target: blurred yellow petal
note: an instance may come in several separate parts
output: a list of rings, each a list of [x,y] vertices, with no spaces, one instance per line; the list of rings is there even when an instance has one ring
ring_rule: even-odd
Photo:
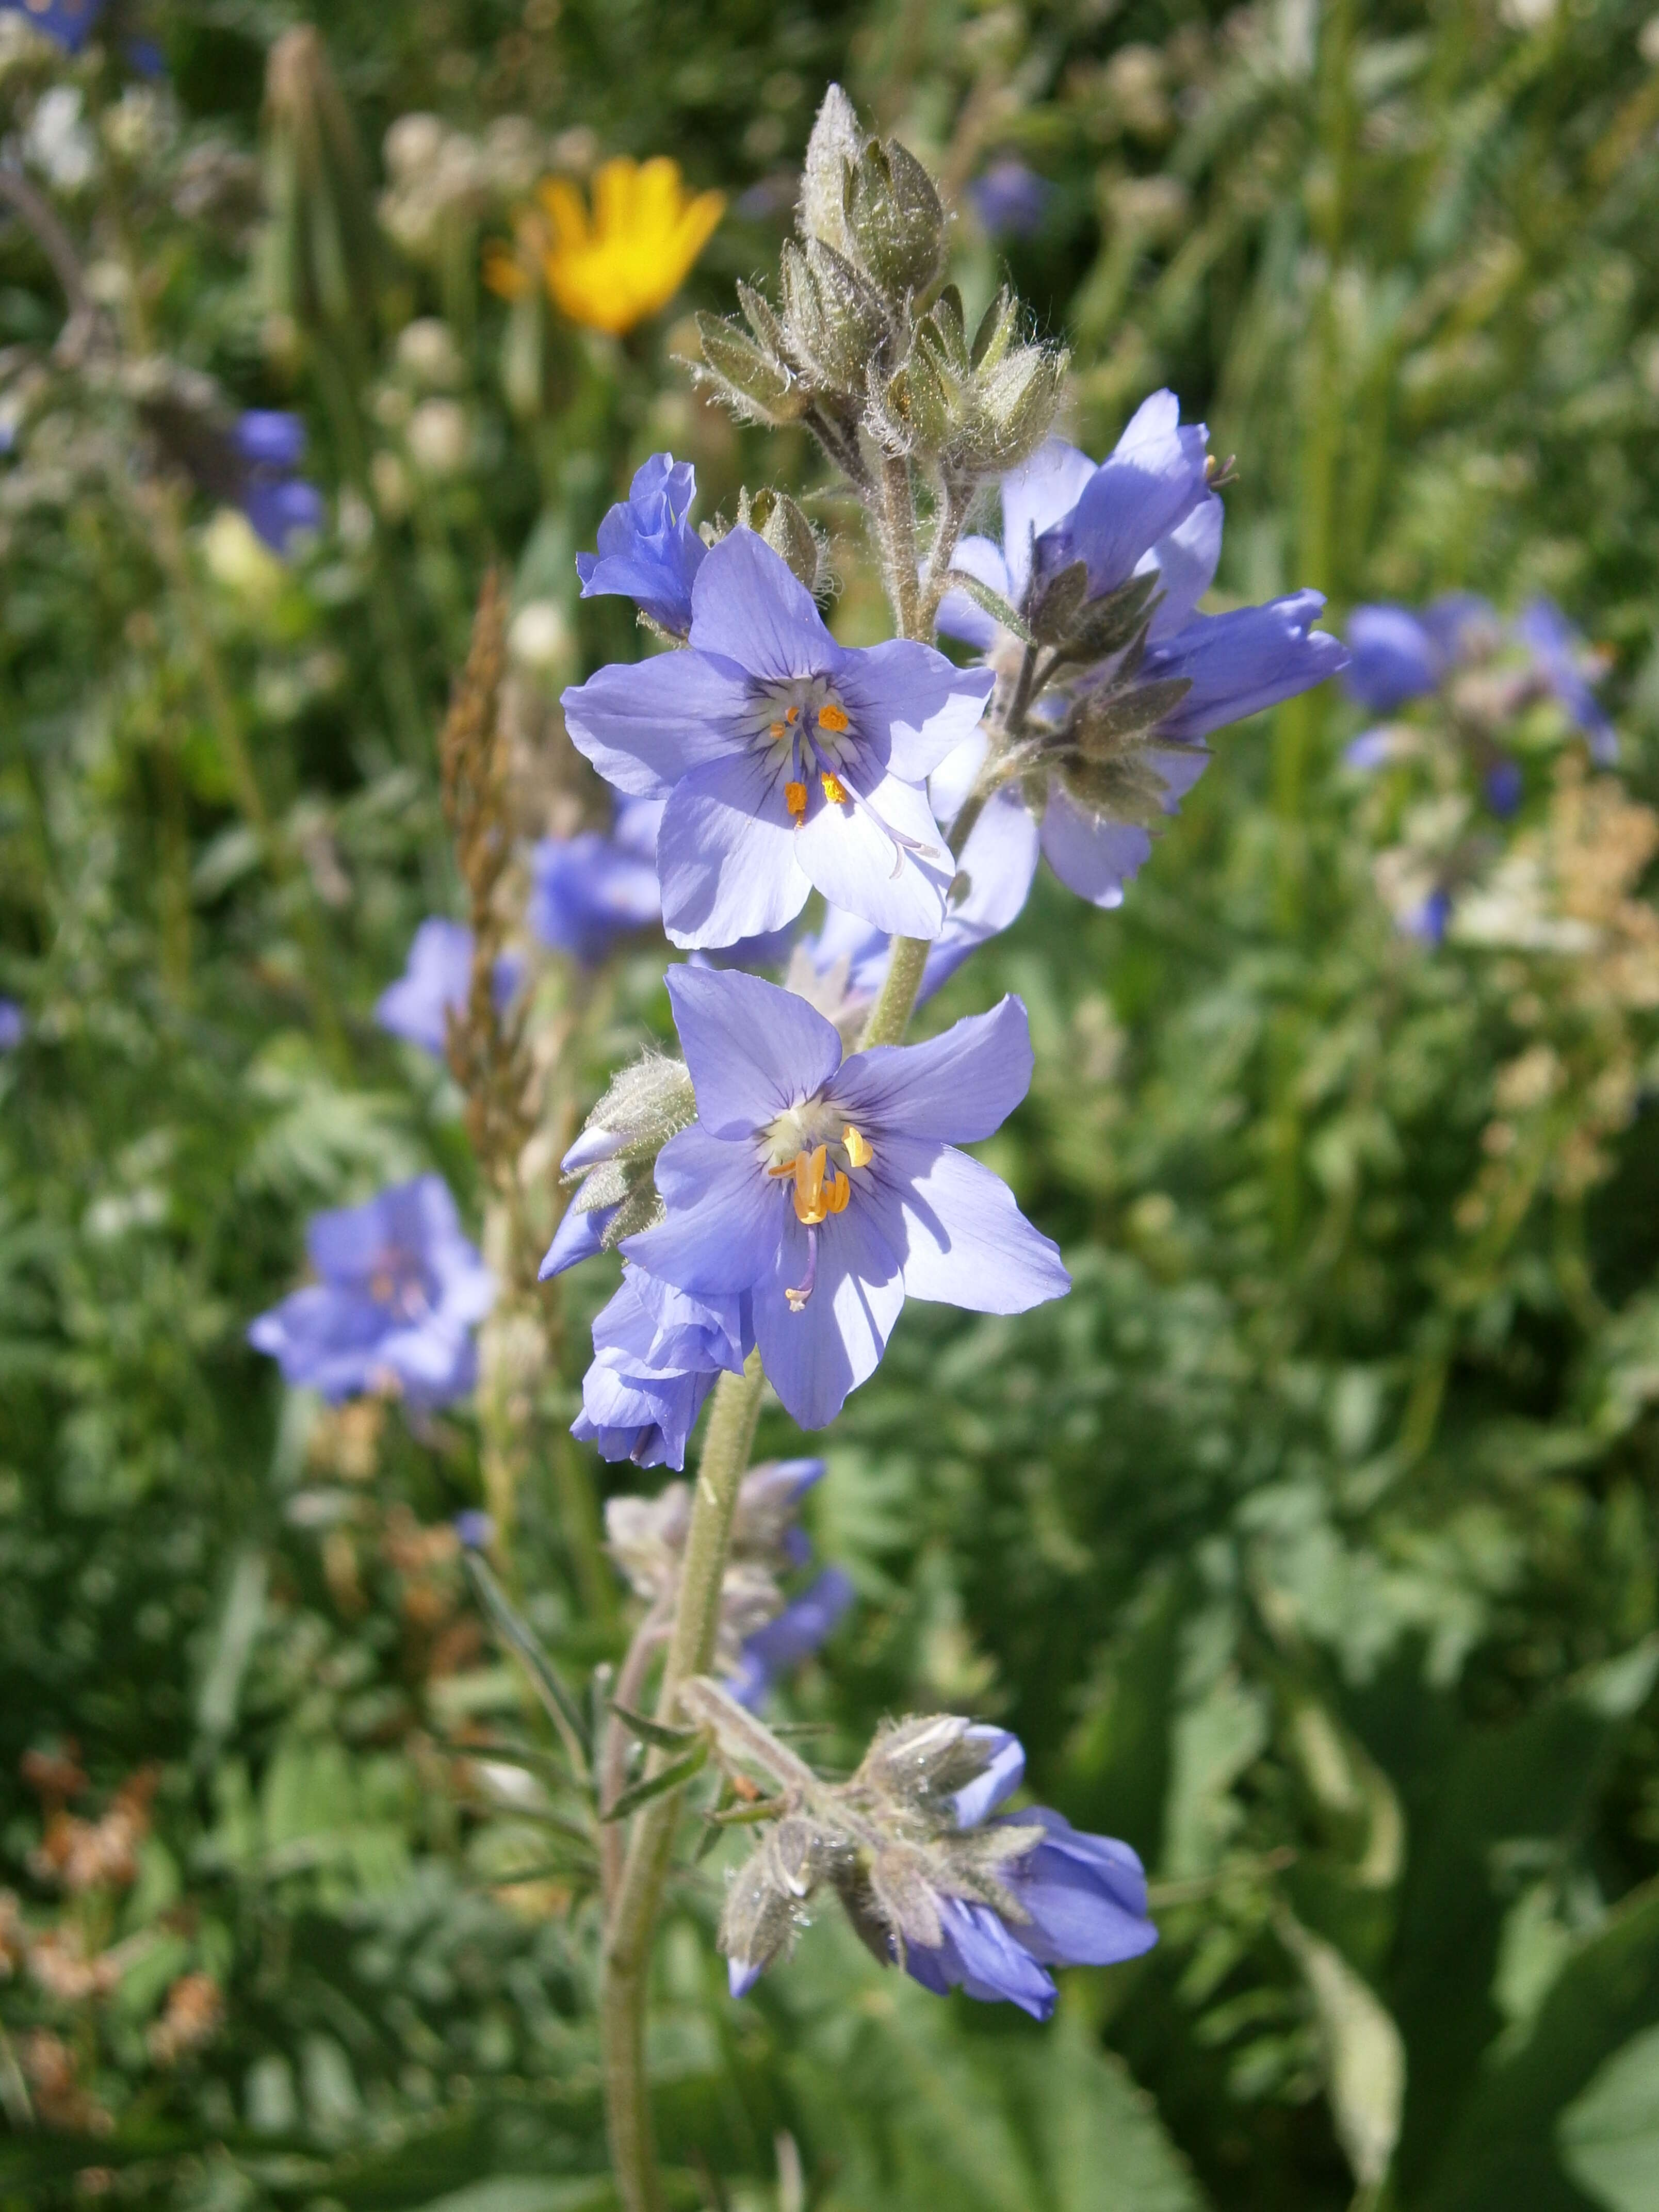
[[[531,280],[514,253],[504,246],[494,245],[486,248],[483,262],[483,279],[487,287],[500,296],[511,300],[521,297],[529,288]]]
[[[688,196],[677,162],[659,155],[641,165],[624,155],[605,161],[593,175],[592,214],[574,186],[562,179],[548,179],[537,190],[552,231],[542,262],[548,291],[562,314],[584,325],[618,336],[665,305],[682,283],[720,220],[726,201],[718,191]]]

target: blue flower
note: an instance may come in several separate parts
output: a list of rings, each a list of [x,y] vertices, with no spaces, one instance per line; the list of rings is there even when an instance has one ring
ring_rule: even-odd
[[[7,998],[0,998],[0,1051],[12,1051],[20,1045],[25,1034],[26,1024],[22,1010],[17,1003]]]
[[[1343,687],[1358,703],[1372,712],[1385,713],[1437,688],[1447,666],[1445,652],[1425,623],[1406,607],[1392,605],[1364,605],[1354,607],[1347,622],[1348,664],[1343,672]]]
[[[421,922],[410,944],[404,974],[386,989],[376,1001],[374,1018],[380,1027],[442,1060],[447,1049],[447,1015],[465,1013],[470,994],[474,939],[470,927],[435,916]],[[497,960],[492,981],[498,1011],[509,1003],[523,975],[523,962],[514,954],[503,954]]]
[[[994,161],[967,187],[967,196],[985,229],[993,237],[1030,237],[1040,228],[1053,196],[1053,186],[1016,157],[1006,156]]]
[[[1072,1965],[1107,1965],[1139,1955],[1157,1942],[1157,1930],[1147,1917],[1145,1875],[1139,1858],[1126,1843],[1074,1830],[1060,1814],[1040,1806],[989,1824],[989,1831],[1037,1828],[1042,1834],[1028,1850],[998,1868],[998,1883],[1012,1899],[1017,1917],[1004,1917],[989,1902],[945,1894],[936,1899],[942,1939],[937,1946],[907,1942],[902,1962],[911,1978],[939,1995],[957,1985],[982,2002],[1012,2002],[1041,2020],[1050,2016],[1058,1993],[1046,1968]],[[1024,1749],[1008,1732],[981,1726],[966,1733],[985,1743],[986,1764],[980,1777],[952,1798],[958,1829],[971,1832],[1017,1788],[1024,1774]]]
[[[930,647],[902,640],[867,649],[839,647],[787,563],[751,531],[737,528],[708,553],[695,580],[690,648],[605,669],[562,697],[572,741],[612,784],[632,795],[666,800],[657,852],[666,933],[681,946],[720,945],[781,927],[799,911],[811,889],[885,931],[930,938],[939,933],[952,869],[922,787],[926,778],[975,722],[994,682],[989,671],[959,671]]]
[[[1223,503],[1210,486],[1205,427],[1181,424],[1176,396],[1164,390],[1143,403],[1109,457],[1098,466],[1066,442],[1053,438],[1002,481],[1003,544],[970,536],[959,546],[955,563],[1024,611],[1044,581],[1061,568],[1082,561],[1092,599],[1155,572],[1158,595],[1150,611],[1136,683],[1186,681],[1187,695],[1157,723],[1136,757],[1162,787],[1161,806],[1172,814],[1208,763],[1200,739],[1216,730],[1315,686],[1344,664],[1342,645],[1311,626],[1324,601],[1310,591],[1217,617],[1195,615],[1196,604],[1212,581],[1221,548]],[[1094,903],[1112,908],[1152,849],[1145,823],[1097,812],[1072,793],[1061,774],[1042,775],[1040,768],[993,795],[984,810],[1028,808],[1042,818],[1041,848],[1062,883]],[[947,592],[938,615],[939,629],[977,646],[1000,667],[1017,666],[1015,641],[963,592]],[[940,767],[929,788],[939,817],[949,822],[974,787],[987,758],[987,738],[976,733]],[[1073,688],[1078,700],[1120,673],[1116,657]],[[1039,720],[1060,710],[1046,695],[1036,710]]]
[[[251,1324],[247,1337],[254,1347],[277,1358],[287,1382],[315,1389],[331,1402],[369,1390],[400,1395],[417,1407],[435,1407],[464,1395],[473,1387],[477,1364],[471,1328],[489,1311],[495,1294],[495,1280],[461,1230],[453,1199],[441,1177],[429,1174],[383,1192],[363,1206],[320,1213],[309,1224],[307,1246],[319,1281],[297,1291]]]
[[[1620,757],[1617,730],[1589,686],[1583,665],[1586,650],[1583,639],[1553,601],[1541,596],[1530,603],[1514,623],[1514,635],[1531,653],[1534,670],[1576,726],[1588,739],[1591,759],[1599,766],[1613,766]]]
[[[103,9],[105,0],[0,0],[0,11],[24,14],[32,27],[70,53],[78,52],[91,33]]]
[[[258,537],[278,555],[286,553],[290,538],[299,531],[316,532],[322,528],[325,510],[320,493],[295,473],[307,446],[304,427],[297,416],[280,410],[251,410],[240,416],[233,439],[244,470],[238,501]]]
[[[1436,947],[1443,942],[1454,908],[1453,898],[1448,888],[1437,885],[1418,902],[1398,915],[1397,927],[1401,933]]]
[[[594,1442],[604,1458],[683,1468],[688,1437],[719,1371],[740,1371],[752,1343],[747,1298],[735,1296],[697,1299],[629,1267],[619,1289],[592,1323],[594,1360],[583,1381],[583,1411],[570,1431],[580,1440]]]
[[[452,1524],[461,1546],[467,1550],[486,1550],[495,1541],[495,1522],[492,1515],[480,1509],[467,1509],[456,1515]]]
[[[636,799],[619,808],[611,833],[584,832],[566,839],[544,838],[536,844],[532,855],[532,886],[527,910],[530,926],[542,942],[590,966],[599,964],[621,937],[659,922],[661,911],[655,855],[662,805]]]
[[[576,563],[584,598],[610,594],[629,595],[661,629],[683,638],[692,621],[692,586],[708,548],[687,517],[695,495],[695,474],[691,463],[675,464],[670,453],[653,454],[634,476],[629,500],[612,506],[599,527],[596,554],[577,554]]]
[[[836,1029],[795,994],[742,974],[672,969],[667,984],[698,1109],[698,1120],[669,1141],[656,1160],[656,1183],[667,1209],[662,1223],[624,1241],[622,1249],[644,1269],[699,1297],[751,1294],[754,1331],[772,1387],[802,1427],[823,1426],[878,1364],[906,1294],[990,1312],[1019,1312],[1070,1288],[1055,1246],[1025,1221],[1000,1179],[955,1147],[990,1136],[1026,1092],[1032,1063],[1024,1008],[1012,998],[930,1042],[843,1056]]]
[[[582,1210],[573,1205],[567,1208],[538,1269],[538,1279],[544,1281],[599,1254],[605,1226],[617,1210],[615,1206]]]
[[[789,1602],[778,1616],[744,1639],[737,1668],[724,1686],[738,1702],[752,1709],[759,1707],[777,1677],[802,1663],[821,1647],[854,1604],[857,1592],[846,1570],[834,1565],[824,1569],[807,1590]]]
[[[1485,771],[1482,781],[1486,803],[1492,812],[1501,817],[1511,817],[1520,807],[1524,793],[1524,777],[1519,763],[1507,757],[1500,757],[1491,763]]]

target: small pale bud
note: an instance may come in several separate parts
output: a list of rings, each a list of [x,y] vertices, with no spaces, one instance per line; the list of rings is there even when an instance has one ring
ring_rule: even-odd
[[[847,167],[859,159],[863,140],[854,106],[840,85],[832,83],[825,93],[806,148],[797,224],[804,240],[820,240],[850,258],[853,250],[845,216],[845,178]]]
[[[807,404],[807,395],[798,386],[787,366],[757,343],[732,320],[699,312],[696,318],[702,357],[702,366],[693,369],[700,383],[714,391],[743,417],[776,428],[798,418]]]
[[[791,352],[825,388],[840,395],[863,394],[869,366],[888,334],[888,317],[879,298],[849,260],[829,246],[815,239],[804,250],[787,243],[782,256],[783,326]]]
[[[846,227],[856,262],[885,295],[900,301],[927,289],[938,276],[945,252],[945,214],[933,182],[915,156],[894,140],[883,146],[872,141],[845,171],[844,200]]]

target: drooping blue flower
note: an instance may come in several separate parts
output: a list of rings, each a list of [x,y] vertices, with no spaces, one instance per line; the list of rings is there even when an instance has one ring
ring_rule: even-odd
[[[436,1407],[467,1394],[475,1381],[477,1360],[471,1329],[495,1302],[495,1281],[461,1229],[453,1199],[441,1178],[429,1174],[384,1191],[363,1206],[319,1213],[307,1227],[307,1249],[319,1280],[294,1292],[250,1325],[247,1337],[254,1347],[276,1358],[287,1382],[314,1389],[332,1403],[367,1391],[400,1395],[419,1408]]]
[[[233,437],[244,471],[237,501],[258,537],[279,556],[287,553],[290,538],[297,532],[320,531],[326,514],[321,493],[295,473],[307,447],[304,426],[297,416],[283,410],[250,410],[240,416]]]
[[[999,1878],[1023,1917],[1006,1919],[988,1904],[969,1897],[943,1895],[936,1899],[942,1936],[938,1947],[910,1942],[903,1947],[902,1965],[912,1978],[938,1995],[957,1986],[982,2002],[1012,2002],[1040,2020],[1050,2016],[1058,1994],[1047,1968],[1073,1965],[1107,1965],[1139,1955],[1157,1942],[1157,1930],[1147,1917],[1145,1872],[1133,1850],[1116,1839],[1076,1831],[1059,1813],[1039,1806],[991,1823],[992,1827],[1038,1828],[1043,1835],[1030,1850],[999,1868]],[[968,1733],[986,1741],[986,1764],[980,1776],[952,1800],[959,1829],[979,1828],[1022,1780],[1025,1757],[1017,1738],[1000,1729],[981,1727]]]
[[[725,1687],[740,1703],[754,1710],[759,1706],[779,1676],[801,1664],[823,1645],[855,1601],[855,1587],[844,1569],[830,1565],[803,1594],[790,1601],[778,1616],[744,1638],[735,1672],[726,1680]]]
[[[967,196],[985,230],[993,237],[1031,237],[1040,229],[1054,194],[1054,186],[1017,158],[1005,155],[994,162],[967,186]]]
[[[90,36],[104,8],[105,0],[0,0],[0,12],[24,14],[31,27],[69,52],[77,52]]]
[[[750,530],[736,529],[708,553],[695,580],[690,647],[630,665],[611,665],[562,697],[572,741],[613,785],[631,795],[666,800],[657,853],[665,926],[676,945],[714,947],[781,927],[799,912],[811,889],[885,931],[930,938],[939,933],[952,868],[923,789],[927,775],[975,723],[994,681],[988,671],[958,671],[933,648],[908,640],[848,649],[831,638],[811,598],[780,556]]]
[[[1530,603],[1514,623],[1514,635],[1529,652],[1537,674],[1588,742],[1591,758],[1598,766],[1612,766],[1619,758],[1619,738],[1614,726],[1592,690],[1584,672],[1585,642],[1553,601],[1541,596]]]
[[[604,1230],[617,1210],[615,1206],[581,1210],[572,1205],[564,1213],[538,1271],[538,1279],[545,1281],[601,1253]]]
[[[695,473],[690,462],[675,463],[670,453],[653,454],[634,475],[629,501],[613,505],[598,528],[597,553],[575,556],[583,598],[611,594],[629,596],[663,629],[683,638],[692,621],[692,586],[708,548],[688,518],[695,491]]]
[[[696,1298],[629,1267],[617,1293],[594,1320],[592,1333],[595,1356],[583,1382],[583,1411],[570,1432],[580,1440],[594,1442],[604,1458],[683,1468],[687,1438],[719,1372],[740,1370],[753,1341],[747,1299],[738,1295]]]
[[[464,1014],[470,994],[474,939],[470,927],[451,921],[434,916],[420,923],[410,946],[404,974],[382,992],[374,1007],[374,1021],[384,1030],[442,1059],[447,1053],[447,1013]],[[507,1007],[523,975],[523,961],[506,952],[497,959],[492,988],[498,1010]]]
[[[0,1051],[14,1051],[21,1042],[26,1029],[25,1018],[21,1006],[9,998],[0,998]]]
[[[634,800],[619,807],[611,833],[584,832],[566,839],[544,838],[532,850],[532,886],[527,910],[531,927],[542,942],[590,967],[601,963],[622,937],[659,922],[661,910],[655,854],[663,806],[647,800]]]
[[[1309,591],[1217,617],[1196,615],[1197,602],[1212,582],[1222,544],[1223,503],[1210,486],[1205,426],[1181,423],[1176,395],[1164,390],[1143,403],[1109,457],[1098,466],[1066,442],[1053,438],[1002,481],[1003,544],[975,536],[963,539],[955,562],[1025,613],[1047,578],[1076,561],[1085,563],[1091,599],[1155,572],[1158,582],[1135,683],[1186,680],[1188,692],[1154,727],[1138,757],[1164,787],[1163,809],[1173,814],[1208,762],[1200,740],[1213,731],[1311,688],[1343,665],[1342,645],[1311,626],[1323,599]],[[1042,850],[1062,883],[1094,903],[1115,907],[1152,847],[1145,824],[1097,813],[1074,794],[1061,775],[1037,770],[993,795],[984,812],[1027,807],[1040,815]],[[1018,641],[963,592],[951,591],[940,604],[939,628],[981,647],[996,666],[1018,666]],[[939,818],[950,822],[975,785],[987,757],[987,739],[976,733],[940,767],[929,789]],[[1076,685],[1079,695],[1119,678],[1117,655]]]
[[[906,1294],[990,1312],[1019,1312],[1070,1288],[1055,1246],[1025,1221],[1000,1179],[956,1147],[991,1135],[1026,1091],[1032,1062],[1024,1008],[1012,998],[925,1045],[877,1048],[844,1059],[838,1031],[801,998],[751,976],[682,968],[669,972],[668,988],[698,1108],[698,1120],[667,1143],[655,1165],[666,1218],[622,1245],[641,1267],[698,1297],[751,1293],[755,1337],[776,1395],[802,1427],[823,1427],[878,1364]]]

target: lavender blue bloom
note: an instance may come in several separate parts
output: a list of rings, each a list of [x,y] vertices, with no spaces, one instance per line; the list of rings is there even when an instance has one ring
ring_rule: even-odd
[[[103,9],[104,0],[46,0],[44,5],[38,0],[0,0],[0,12],[21,13],[26,16],[32,27],[70,53],[77,52],[88,39]]]
[[[695,495],[695,473],[691,463],[676,464],[669,453],[653,455],[634,475],[629,501],[613,505],[599,526],[596,554],[577,554],[576,564],[584,598],[610,594],[629,596],[663,629],[683,638],[692,621],[692,586],[708,549],[687,517]]]
[[[602,1238],[605,1228],[617,1209],[614,1206],[579,1211],[574,1205],[564,1213],[538,1271],[538,1279],[546,1280],[599,1254],[603,1249]]]
[[[747,1298],[737,1295],[697,1299],[629,1267],[619,1290],[595,1319],[592,1333],[595,1357],[583,1382],[583,1413],[571,1426],[574,1437],[595,1443],[603,1458],[683,1469],[686,1441],[719,1371],[740,1371],[753,1340]]]
[[[996,161],[967,186],[967,196],[985,229],[993,237],[1030,237],[1040,229],[1053,195],[1053,186],[1018,158],[1007,155]]]
[[[1443,887],[1436,887],[1419,903],[1400,915],[1396,924],[1401,933],[1436,947],[1443,942],[1455,905],[1449,891]]]
[[[752,1710],[759,1706],[779,1676],[802,1663],[822,1646],[854,1603],[856,1592],[850,1577],[838,1565],[826,1567],[807,1590],[789,1602],[781,1614],[744,1640],[736,1670],[724,1686],[737,1700]]]
[[[959,547],[955,563],[1023,610],[1047,576],[1077,560],[1085,563],[1091,598],[1113,592],[1134,576],[1157,572],[1159,595],[1151,611],[1139,680],[1186,679],[1190,688],[1141,756],[1164,786],[1164,809],[1173,814],[1208,762],[1200,740],[1212,731],[1310,689],[1344,665],[1343,646],[1311,626],[1324,601],[1310,591],[1216,617],[1196,616],[1196,604],[1212,582],[1222,543],[1223,502],[1209,487],[1206,428],[1180,423],[1178,399],[1166,389],[1143,403],[1109,457],[1098,466],[1066,442],[1053,438],[1002,481],[1003,544],[970,536]],[[1057,774],[1000,791],[987,805],[975,836],[989,816],[1031,807],[1041,815],[1041,848],[1062,883],[1095,904],[1115,907],[1152,848],[1146,827],[1094,814],[1075,801]],[[1010,665],[1018,647],[991,616],[961,592],[949,592],[939,606],[939,628],[980,647],[996,665]],[[942,765],[929,787],[936,812],[949,822],[972,788],[985,759],[985,738],[974,737]]]
[[[290,538],[296,532],[320,530],[326,513],[320,493],[295,473],[304,454],[307,435],[299,416],[282,410],[251,410],[240,416],[233,440],[245,470],[238,501],[258,537],[278,555],[286,554]]]
[[[1445,651],[1425,622],[1404,606],[1381,604],[1356,605],[1347,622],[1347,639],[1350,658],[1341,680],[1349,696],[1369,711],[1385,714],[1437,688],[1448,665]]]
[[[1589,686],[1583,668],[1583,640],[1553,601],[1541,596],[1530,603],[1514,623],[1514,635],[1530,652],[1535,671],[1577,729],[1588,738],[1591,759],[1599,766],[1613,766],[1620,757],[1617,730]]]
[[[453,1523],[457,1537],[465,1549],[485,1550],[494,1542],[495,1524],[493,1516],[482,1509],[467,1509],[455,1516]]]
[[[532,886],[528,908],[529,924],[541,941],[589,966],[599,964],[623,936],[658,923],[661,912],[655,854],[663,809],[659,804],[635,800],[619,807],[611,833],[585,832],[566,839],[543,838],[536,844],[532,855]]]
[[[301,1288],[253,1322],[247,1333],[252,1346],[277,1358],[287,1382],[315,1389],[331,1402],[368,1391],[391,1392],[424,1409],[444,1405],[468,1393],[476,1378],[477,1357],[471,1329],[495,1302],[495,1282],[461,1229],[454,1200],[441,1177],[427,1175],[384,1191],[363,1206],[320,1213],[309,1224],[307,1246],[319,1281]]]
[[[1524,777],[1519,763],[1506,757],[1501,757],[1489,764],[1483,775],[1483,786],[1487,805],[1492,813],[1504,818],[1512,816],[1519,808],[1524,795]]]
[[[969,1729],[963,1741],[984,1745],[984,1764],[977,1778],[954,1793],[950,1801],[957,1826],[963,1831],[977,1827],[1018,1786],[1024,1776],[1026,1758],[1022,1743],[1009,1731],[981,1723]]]
[[[382,992],[374,1007],[374,1021],[383,1029],[442,1060],[447,1051],[447,1016],[453,1010],[458,1016],[465,1012],[470,994],[474,939],[470,927],[434,916],[421,922],[410,943],[404,974]],[[502,954],[495,963],[492,988],[498,1011],[509,1003],[523,975],[523,962],[513,954]]]
[[[10,999],[0,997],[0,1051],[14,1051],[21,1042],[26,1029],[25,1018],[21,1006]]]
[[[697,1103],[698,1120],[669,1141],[656,1161],[656,1182],[667,1210],[661,1224],[623,1242],[624,1253],[648,1272],[699,1297],[751,1294],[755,1334],[770,1382],[802,1427],[823,1427],[878,1364],[906,1294],[989,1312],[1018,1312],[1070,1288],[1055,1246],[1025,1221],[1000,1179],[955,1147],[990,1136],[1026,1092],[1032,1061],[1024,1008],[1012,998],[925,1045],[877,1048],[844,1059],[838,1031],[802,999],[751,976],[684,968],[670,971],[667,985]]]
[[[811,596],[777,554],[751,531],[735,529],[707,554],[695,578],[690,648],[605,669],[562,696],[572,740],[607,780],[629,795],[666,801],[657,851],[665,927],[683,947],[720,945],[781,927],[799,912],[811,889],[885,931],[931,938],[942,928],[945,894],[954,872],[922,788],[927,775],[975,723],[994,682],[989,671],[959,671],[930,647],[903,640],[866,649],[841,647],[829,633]]]

